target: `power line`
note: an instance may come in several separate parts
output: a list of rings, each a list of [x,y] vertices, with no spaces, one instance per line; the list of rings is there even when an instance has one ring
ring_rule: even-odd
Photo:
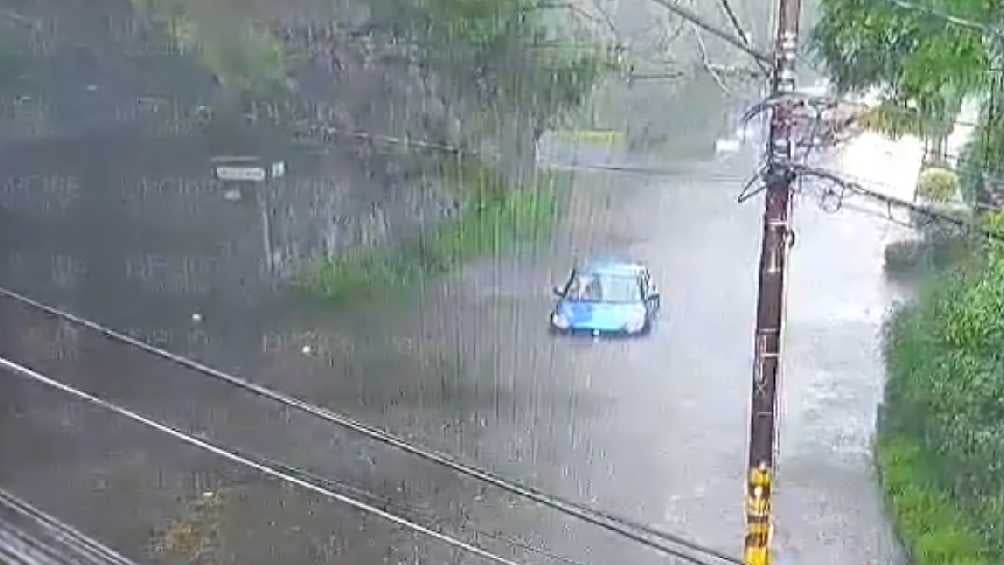
[[[257,460],[291,475],[307,479],[331,488],[349,492],[358,497],[369,499],[373,505],[380,504],[383,509],[401,514],[407,513],[420,516],[428,524],[432,524],[439,529],[443,529],[442,523],[434,517],[422,510],[400,503],[396,503],[389,499],[366,490],[329,478],[320,476],[300,468],[287,465],[283,463],[260,456],[254,456]],[[587,565],[582,562],[512,538],[498,533],[493,533],[474,527],[459,526],[463,529],[469,529],[474,532],[476,536],[480,535],[497,540],[510,546],[524,550],[567,565]],[[245,453],[230,447],[230,450],[240,454]]]
[[[689,9],[678,5],[668,0],[651,0],[688,21],[698,26],[722,40],[737,48],[753,57],[757,60],[763,62],[769,62],[772,60],[770,56],[750,46],[746,45],[742,39],[715,26],[709,23],[700,16]]]
[[[170,426],[151,419],[131,410],[50,378],[42,374],[0,356],[0,365],[17,375],[43,384],[122,416],[203,450],[210,452],[243,466],[255,469],[265,474],[321,495],[347,504],[363,512],[375,515],[405,528],[435,539],[461,550],[477,555],[489,561],[506,565],[519,565],[518,563],[468,543],[431,529],[351,497],[333,491],[308,480],[296,477],[268,465],[178,430]]]
[[[960,178],[994,182],[1004,184],[1004,170],[999,169],[991,169],[986,166],[986,159],[974,154],[963,155],[934,150],[926,151],[924,157],[925,165],[950,171]],[[827,103],[831,109],[840,105],[858,106],[867,110],[876,110],[887,111],[891,113],[904,112],[911,112],[908,108],[875,106],[857,102],[831,101]],[[984,128],[984,124],[955,119],[951,121],[951,126],[958,127]],[[856,115],[845,121],[839,129],[843,129],[860,120],[860,115]],[[817,112],[816,122],[813,133],[818,133],[821,116],[821,112]],[[807,153],[817,146],[813,138],[810,138]],[[954,165],[949,165],[944,161],[954,161]],[[836,133],[840,130],[830,130]]]
[[[835,110],[842,106],[859,107],[862,111],[842,121],[839,127],[829,130],[835,134],[862,121],[862,117],[870,111],[877,111],[917,117],[918,121],[924,119],[909,109],[893,106],[878,106],[860,102],[842,100],[825,97],[808,97],[797,95],[768,99],[755,105],[744,115],[743,120],[747,121],[767,109],[784,104],[811,105],[816,107],[817,114],[814,120],[813,134],[809,139],[809,150],[815,148],[819,145],[812,141],[817,134],[821,133],[820,122],[825,121],[822,116],[826,110]],[[978,175],[982,178],[1004,182],[1004,178],[991,175],[987,169],[983,168],[979,171],[964,171],[958,165],[966,163],[976,163],[980,160],[976,157],[964,157],[958,154],[927,151],[925,157],[932,156],[938,159],[951,159],[957,162],[957,167],[944,167],[962,176]],[[984,128],[985,124],[963,120],[945,120],[945,124],[957,127]],[[865,130],[882,133],[882,128],[872,128],[865,126]],[[1002,172],[994,169],[993,174]],[[856,136],[852,131],[849,137]]]
[[[933,220],[954,225],[965,230],[978,232],[990,239],[1004,241],[1004,235],[982,227],[975,223],[904,200],[870,189],[857,182],[849,180],[838,173],[821,168],[813,167],[796,163],[789,163],[785,166],[797,176],[817,178],[837,185],[844,191],[864,196],[892,207],[898,207],[929,218]],[[837,194],[839,210],[839,205],[846,193]]]
[[[753,45],[748,34],[744,30],[737,15],[733,9],[729,0],[720,0],[720,4],[723,10],[726,14],[735,30],[739,35],[744,44],[749,48],[753,49]],[[756,60],[757,64],[765,74],[769,74],[770,70],[760,59]]]
[[[992,35],[1004,35],[1004,30],[993,26],[989,26],[976,21],[956,16],[947,12],[928,6],[921,5],[907,0],[884,0],[901,8],[925,13],[929,15],[934,16],[954,25]]]
[[[320,137],[322,141],[328,141],[330,137],[337,136],[347,137],[364,141],[395,145],[402,145],[409,148],[414,147],[446,152],[458,155],[477,156],[479,152],[454,146],[405,137],[400,137],[371,133],[359,130],[351,130],[339,128],[326,124],[314,124],[304,129],[294,132],[295,137],[302,139],[307,138]]]
[[[35,507],[0,487],[0,561],[12,565],[60,565],[66,563],[73,563],[81,565],[135,565],[135,563],[65,523]],[[29,528],[39,533],[34,534]]]
[[[843,100],[834,100],[834,104],[861,108],[864,112],[871,111],[881,112],[911,117],[915,117],[917,122],[926,121],[917,111],[909,108],[886,104],[873,105],[863,102]],[[978,128],[983,126],[978,122],[972,122],[967,120],[951,119],[947,119],[942,121],[948,125]]]
[[[574,164],[550,164],[546,165],[549,169],[570,170],[589,170],[607,172],[654,176],[681,176],[693,172],[685,168],[676,169],[623,165]],[[702,178],[702,180],[709,180],[717,182],[734,182],[746,178],[736,175],[720,174]]]
[[[97,332],[109,339],[126,344],[184,367],[342,427],[403,451],[561,512],[669,555],[697,563],[696,559],[664,544],[658,543],[631,530],[645,531],[651,535],[688,549],[732,563],[742,563],[736,558],[676,535],[643,525],[630,519],[596,511],[583,505],[554,496],[471,465],[460,462],[447,454],[415,445],[402,438],[381,429],[373,427],[341,414],[208,366],[199,362],[150,345],[144,342],[91,321],[44,304],[0,286],[0,295],[52,316]]]
[[[752,45],[748,35],[743,28],[739,20],[737,15],[730,4],[729,0],[720,0],[720,5],[726,14],[735,30],[743,42],[748,47],[752,47]]]
[[[349,504],[365,512],[376,514],[388,520],[490,560],[509,565],[517,565],[516,563],[488,552],[480,548],[456,539],[364,502],[333,491],[319,482],[340,486],[344,488],[344,484],[328,479],[321,479],[304,470],[254,456],[230,447],[225,447],[195,437],[123,407],[45,376],[0,356],[0,366],[24,377],[41,382],[49,386],[160,431],[192,445],[211,452],[242,465],[254,468],[264,473],[323,495]],[[576,561],[547,552],[520,542],[514,542],[517,546],[569,563],[580,564]],[[705,561],[673,551],[671,555],[698,565],[710,565]],[[349,487],[353,490],[371,498],[381,498],[360,489]],[[512,544],[512,539],[506,542]]]
[[[651,167],[643,167],[592,165],[569,165],[551,164],[547,168],[562,170],[592,170],[615,173],[662,177],[676,177],[682,175],[686,171]],[[982,167],[976,170],[965,170],[965,164],[980,164],[980,159],[973,157],[969,159],[957,154],[947,153],[940,156],[956,161],[956,166],[948,166],[935,163],[930,166],[950,171],[963,178],[987,180],[1004,184],[1004,170],[994,171]],[[748,186],[742,191],[739,197],[740,204],[762,191],[762,185],[759,189],[751,190],[756,181],[766,173],[763,169],[750,177],[743,177],[736,175],[726,175],[710,177],[704,180],[716,182],[739,182],[746,181]],[[820,146],[814,144],[806,147],[811,150]],[[860,181],[865,179],[856,179]]]

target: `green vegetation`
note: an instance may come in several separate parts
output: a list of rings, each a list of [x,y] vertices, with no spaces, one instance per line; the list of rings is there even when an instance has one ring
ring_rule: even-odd
[[[621,145],[626,141],[623,132],[608,130],[557,130],[554,135],[561,141],[574,144],[578,143],[599,146],[605,146],[609,147]]]
[[[541,174],[533,185],[509,191],[500,175],[482,165],[466,163],[461,167],[449,167],[444,177],[450,189],[464,196],[464,202],[458,218],[442,225],[395,249],[361,248],[343,256],[327,260],[311,269],[301,280],[301,285],[312,292],[337,301],[364,296],[376,296],[389,290],[406,288],[428,277],[442,274],[475,257],[505,253],[526,245],[535,245],[548,240],[557,215],[562,175]]]
[[[983,173],[1000,176],[999,150],[1004,148],[1004,119],[990,115],[990,90],[996,90],[997,101],[1002,95],[1000,84],[994,85],[992,66],[1004,55],[999,37],[987,35],[980,29],[954,24],[937,15],[884,1],[858,0],[821,0],[821,19],[812,35],[812,48],[825,64],[830,75],[840,91],[862,91],[876,87],[885,93],[886,102],[866,117],[865,125],[894,135],[913,134],[937,143],[948,134],[965,98],[974,98],[984,101],[978,131],[969,147],[962,153],[962,197],[971,204],[984,189]],[[942,0],[931,5],[940,11],[974,22],[993,22],[998,21],[999,3],[964,0]]]
[[[885,101],[876,107],[869,110],[860,117],[859,124],[866,129],[885,133],[891,137],[896,138],[905,135],[912,135],[929,139],[947,136],[952,128],[952,116],[939,114],[933,115],[923,114],[915,108],[909,108],[905,104],[894,101]]]
[[[885,267],[888,272],[894,274],[929,275],[933,272],[942,271],[965,261],[972,252],[971,242],[940,230],[924,230],[921,238],[893,242],[885,247]]]
[[[386,0],[409,7],[403,11],[412,15],[412,33],[424,48],[420,56],[427,65],[446,70],[452,81],[466,98],[476,100],[478,118],[468,123],[469,135],[478,136],[485,132],[493,133],[512,117],[531,130],[535,139],[548,129],[562,125],[572,119],[606,73],[616,68],[614,54],[588,41],[579,41],[565,29],[548,21],[540,3],[533,0],[417,0],[418,11],[412,0]]]
[[[263,10],[260,5],[242,0],[132,0],[180,50],[194,54],[220,81],[231,107],[214,112],[216,125],[206,131],[226,141],[239,136],[231,122],[243,124],[236,109],[246,110],[257,102],[297,96],[286,89],[286,76],[299,77],[300,66],[314,54],[346,61],[346,74],[373,64],[386,65],[387,104],[393,104],[406,93],[411,103],[403,124],[392,123],[388,127],[422,131],[421,136],[455,145],[496,144],[506,178],[533,178],[525,188],[513,189],[495,172],[469,163],[444,172],[445,184],[463,195],[460,217],[394,250],[360,249],[315,268],[300,282],[321,294],[336,299],[414,283],[422,277],[444,272],[463,260],[543,237],[552,223],[556,207],[553,177],[536,178],[533,168],[534,141],[547,130],[567,122],[585,102],[604,73],[615,67],[611,54],[562,28],[562,18],[535,0],[345,0],[310,22],[325,33],[301,31],[297,12],[309,7],[293,0],[283,12]],[[358,108],[360,102],[333,85],[330,105]],[[450,129],[455,121],[463,124],[457,133]],[[284,45],[277,36],[293,37]]]
[[[425,104],[416,103],[406,112],[408,123],[391,125],[413,133],[417,127],[431,129],[421,134],[430,138],[461,137],[448,142],[458,145],[494,140],[513,168],[532,162],[533,141],[545,131],[569,120],[585,102],[606,71],[614,67],[608,52],[588,41],[578,41],[553,18],[534,0],[348,0],[326,10],[327,16],[297,17],[298,10],[309,14],[307,2],[290,1],[282,16],[246,0],[132,0],[180,50],[192,53],[222,84],[232,118],[259,105],[293,114],[291,121],[316,118],[303,107],[290,78],[319,78],[309,61],[318,56],[351,62],[339,80],[351,81],[355,66],[384,65],[389,97],[377,101],[392,105],[407,90],[409,101],[436,100],[427,116]],[[359,101],[346,98],[344,85],[332,85],[329,105],[352,107]],[[298,22],[307,21],[318,29],[306,40]],[[464,124],[460,132],[445,131],[455,117]],[[313,87],[311,97],[325,96]]]
[[[957,174],[952,171],[946,169],[935,167],[929,167],[922,171],[919,180],[917,192],[918,196],[932,202],[941,203],[946,203],[955,199],[959,192],[959,179]]]
[[[149,15],[159,25],[162,33],[178,47],[179,51],[196,53],[203,65],[218,78],[221,84],[237,93],[261,95],[281,90],[285,76],[283,51],[280,42],[269,32],[254,24],[253,15],[247,7],[247,3],[234,0],[132,0],[137,9]]]
[[[877,448],[883,483],[899,528],[918,565],[953,564],[996,564],[1004,562],[1004,314],[1004,254],[997,245],[970,253],[960,265],[933,280],[916,304],[899,312],[890,323],[886,342],[888,371],[886,411]],[[986,36],[981,29],[954,24],[935,14],[887,2],[864,0],[821,0],[821,22],[813,33],[814,46],[841,91],[859,91],[877,87],[887,94],[885,104],[868,117],[872,126],[895,134],[912,133],[936,142],[943,139],[967,97],[989,102],[991,63],[1001,57],[999,37]],[[986,164],[995,167],[1004,129],[986,103],[977,135],[965,152],[960,179],[939,172],[926,177],[921,192],[939,201],[960,186],[963,198],[971,203],[983,188]],[[996,22],[1000,3],[945,0],[934,4],[937,10],[976,22]],[[889,252],[908,260],[914,252],[906,244]],[[1000,215],[982,218],[994,229],[1004,226]]]
[[[889,325],[886,344],[888,371],[885,414],[880,432],[878,455],[884,486],[900,530],[919,565],[955,564],[959,563],[992,564],[1004,562],[1004,416],[1004,247],[994,243],[976,258],[932,282],[916,304],[900,311]],[[1004,235],[1004,214],[988,217],[986,225]]]
[[[824,60],[834,82],[843,91],[882,87],[888,91],[890,104],[909,113],[913,112],[924,121],[943,124],[957,113],[964,96],[985,93],[992,45],[979,31],[956,25],[921,11],[901,7],[891,2],[877,2],[869,0],[821,0],[821,21],[813,33],[813,48]],[[939,3],[939,8],[976,21],[994,20],[992,5],[965,0],[951,0]]]
[[[981,194],[992,187],[987,184],[993,184],[996,189],[1003,184],[999,179],[1004,178],[1004,163],[999,157],[1004,154],[1004,122],[990,123],[988,113],[985,111],[971,140],[962,152],[960,164],[961,186],[962,195],[965,201],[972,203],[976,202]],[[983,175],[989,175],[986,180]]]
[[[930,469],[932,465],[924,448],[918,443],[905,436],[890,435],[881,439],[879,447],[879,464],[886,493],[895,513],[902,536],[911,541],[910,552],[916,565],[944,564],[963,565],[989,565],[989,561],[983,556],[983,546],[976,530],[949,493],[944,490]]]
[[[923,261],[924,257],[925,247],[922,241],[918,240],[907,240],[894,242],[886,246],[884,254],[885,265],[886,271],[897,272],[903,272],[911,270],[915,268]]]
[[[973,252],[972,242],[964,237],[960,237],[957,232],[938,223],[931,223],[927,217],[919,214],[912,214],[912,223],[919,228],[920,237],[888,244],[885,250],[885,267],[888,272],[900,274],[906,273],[913,274],[943,270],[962,261]],[[960,182],[957,174],[953,171],[939,167],[931,166],[923,170],[918,181],[917,196],[924,205],[941,213],[967,221],[973,221],[971,209],[959,201]]]
[[[155,532],[151,542],[151,548],[154,554],[166,554],[170,556],[183,558],[188,562],[199,562],[214,554],[219,542],[224,506],[227,501],[228,493],[217,492],[207,494],[186,504],[184,515],[172,521],[163,532]]]

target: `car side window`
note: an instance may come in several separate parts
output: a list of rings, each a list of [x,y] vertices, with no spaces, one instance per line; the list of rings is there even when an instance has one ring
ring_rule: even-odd
[[[599,301],[603,299],[603,288],[599,278],[595,276],[591,276],[585,281],[586,283],[581,298],[588,300],[594,300]]]

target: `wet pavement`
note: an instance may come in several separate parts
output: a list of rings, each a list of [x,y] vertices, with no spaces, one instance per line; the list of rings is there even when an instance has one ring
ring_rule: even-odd
[[[738,556],[741,547],[743,482],[761,199],[737,206],[735,197],[756,162],[755,150],[683,166],[664,176],[577,170],[554,243],[476,262],[444,278],[426,281],[409,296],[337,310],[266,284],[258,210],[218,201],[219,211],[192,214],[188,223],[167,223],[155,205],[130,219],[114,203],[121,191],[111,170],[81,158],[90,175],[29,194],[8,188],[0,209],[0,284],[184,354],[557,494],[622,514]],[[482,562],[341,505],[275,482],[6,373],[0,405],[0,485],[137,560],[171,563],[477,563]],[[776,506],[779,563],[898,563],[903,559],[882,511],[869,453],[882,377],[878,335],[887,308],[904,293],[883,278],[881,252],[896,230],[875,218],[848,212],[828,216],[807,195],[795,210],[797,241],[791,262]],[[0,299],[0,355],[194,433],[301,468],[393,501],[399,511],[529,564],[557,561],[507,543],[499,534],[587,563],[667,563],[653,551],[288,409]],[[561,282],[574,258],[598,254],[626,255],[648,261],[663,293],[663,310],[653,334],[638,340],[554,339],[545,328],[552,285]],[[157,257],[152,268],[135,257]]]

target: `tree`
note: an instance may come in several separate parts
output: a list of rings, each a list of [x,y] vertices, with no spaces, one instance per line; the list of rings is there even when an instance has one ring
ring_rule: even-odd
[[[873,123],[881,129],[891,129],[895,133],[906,131],[930,138],[944,135],[957,114],[964,98],[986,93],[990,63],[998,53],[995,41],[981,30],[952,23],[941,15],[918,8],[902,6],[889,0],[821,0],[821,20],[812,33],[811,46],[824,63],[838,89],[844,92],[879,88],[887,102]],[[935,3],[940,11],[979,22],[994,20],[997,1],[942,0]]]
[[[568,18],[552,18],[555,5],[532,0],[384,0],[401,5],[395,12],[409,14],[405,40],[418,43],[417,58],[421,65],[434,69],[444,78],[455,95],[450,104],[466,106],[465,137],[475,142],[484,137],[494,137],[506,171],[519,177],[525,176],[534,165],[535,142],[544,131],[558,124],[584,103],[605,71],[613,67],[612,57],[599,46],[578,37],[562,25]]]
[[[999,177],[1003,164],[1004,126],[1001,110],[1001,77],[993,78],[1004,62],[1004,29],[995,26],[1004,11],[1004,3],[999,0],[931,0],[902,3],[892,0],[821,0],[821,19],[812,35],[812,48],[824,63],[839,89],[843,92],[879,88],[886,101],[868,117],[865,124],[892,134],[913,133],[939,146],[951,130],[964,98],[975,98],[982,101],[979,126],[973,141],[963,152],[960,163],[963,196],[970,202],[983,197],[990,189],[985,179],[987,172]]]
[[[284,76],[284,59],[281,45],[268,30],[256,25],[248,2],[236,0],[132,0],[135,6],[158,21],[164,29],[162,30],[181,50],[198,53],[199,59],[214,75],[223,86],[238,94],[270,92],[281,86]]]

